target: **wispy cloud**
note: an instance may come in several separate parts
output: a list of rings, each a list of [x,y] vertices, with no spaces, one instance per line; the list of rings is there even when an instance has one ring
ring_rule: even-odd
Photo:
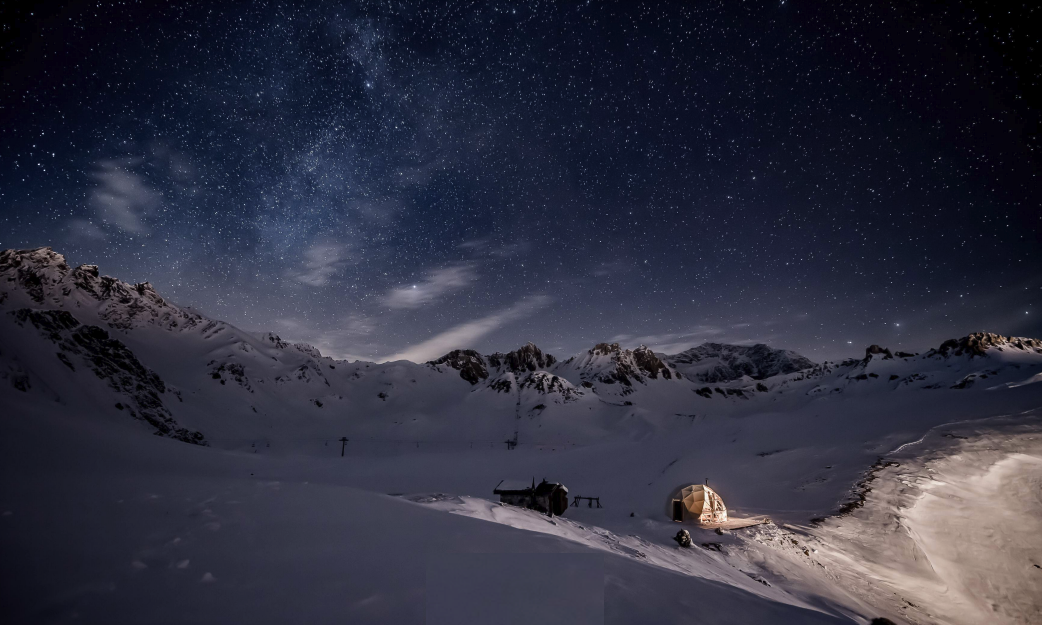
[[[102,240],[108,237],[104,231],[88,219],[76,218],[69,220],[66,224],[68,236],[72,240]]]
[[[485,317],[456,326],[434,337],[391,356],[383,361],[408,360],[414,362],[425,362],[436,358],[454,349],[471,348],[478,339],[508,324],[523,318],[550,303],[551,298],[544,296],[536,296],[522,301],[509,308],[503,309]]]
[[[465,287],[477,279],[477,273],[472,265],[464,264],[436,270],[429,273],[427,278],[420,282],[391,290],[384,298],[385,304],[392,308],[417,308],[447,294]]]
[[[303,268],[296,270],[291,270],[288,274],[294,279],[309,286],[324,287],[346,262],[347,248],[342,245],[331,243],[314,243],[304,253]]]
[[[632,345],[643,344],[657,352],[671,354],[680,352],[710,340],[717,342],[737,344],[749,344],[757,341],[739,336],[730,331],[741,331],[751,326],[747,323],[740,323],[729,326],[699,325],[680,332],[638,336],[627,334],[622,334],[612,337],[611,341]]]
[[[319,349],[323,355],[342,360],[372,360],[372,354],[387,348],[379,340],[381,323],[380,319],[358,314],[350,314],[328,325],[317,326],[304,318],[290,317],[275,320],[284,339],[294,342],[305,342]]]
[[[142,218],[159,204],[159,196],[144,182],[143,178],[130,169],[138,162],[130,158],[123,160],[103,160],[98,163],[99,170],[91,174],[101,184],[92,192],[91,201],[101,221],[133,234],[146,233],[149,229]]]

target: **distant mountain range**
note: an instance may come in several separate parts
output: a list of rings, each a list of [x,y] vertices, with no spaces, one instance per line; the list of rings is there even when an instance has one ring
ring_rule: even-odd
[[[790,373],[814,367],[816,363],[797,353],[789,350],[774,349],[764,344],[757,344],[750,346],[706,343],[671,356],[663,356],[666,361],[690,378],[709,383],[725,382],[747,377],[753,380],[761,380],[778,375]]]
[[[70,268],[63,256],[48,248],[0,252],[0,400],[59,402],[100,419],[142,421],[153,433],[193,443],[243,447],[276,437],[318,441],[340,432],[379,440],[408,438],[505,440],[521,429],[532,441],[589,440],[613,431],[639,435],[700,414],[736,414],[748,403],[767,401],[806,402],[832,393],[1009,387],[1042,381],[1042,341],[981,333],[951,340],[920,356],[870,346],[864,359],[815,363],[797,353],[760,344],[749,346],[709,343],[672,355],[656,354],[644,345],[631,350],[606,342],[562,360],[530,343],[512,351],[486,355],[460,348],[428,363],[395,362],[387,363],[347,362],[327,358],[311,345],[288,343],[275,334],[256,335],[166,301],[147,282],[133,285],[102,275],[94,264]]]

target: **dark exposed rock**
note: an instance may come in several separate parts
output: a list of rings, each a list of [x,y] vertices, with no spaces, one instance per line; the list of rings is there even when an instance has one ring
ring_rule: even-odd
[[[427,364],[435,366],[443,364],[460,371],[460,377],[474,385],[489,377],[488,368],[483,357],[474,350],[453,350],[444,356]]]
[[[547,369],[557,362],[556,358],[552,355],[541,351],[537,346],[530,342],[520,348],[504,354],[498,352],[488,356],[488,365],[492,368],[504,367],[508,370],[516,373],[524,371],[532,372]]]
[[[73,364],[70,360],[64,353],[59,352],[55,354],[61,362],[71,370],[75,372],[75,368]]]
[[[514,384],[512,378],[508,376],[491,380],[488,387],[498,392],[502,392],[507,393],[512,392]]]
[[[910,352],[897,351],[894,355],[899,358],[911,358],[917,355],[918,354],[908,353]]]
[[[665,356],[664,360],[675,368],[689,377],[707,383],[715,383],[731,381],[747,376],[755,380],[760,380],[777,375],[792,373],[814,367],[815,363],[795,352],[772,348],[764,344],[746,346],[715,343],[705,343],[701,345],[671,356]]]
[[[649,378],[656,379],[660,374],[665,379],[672,379],[672,375],[668,366],[650,349],[642,345],[633,350],[633,358],[639,370],[647,374]]]
[[[274,347],[279,349],[283,349],[288,348],[289,344],[281,339],[279,336],[272,333],[268,333],[265,337],[270,344]]]
[[[952,389],[965,389],[970,387],[974,384],[975,380],[975,376],[971,374],[950,387]]]
[[[28,309],[20,309],[10,313],[19,325],[35,327],[45,338],[55,342],[69,367],[73,356],[85,364],[98,378],[106,382],[109,388],[129,399],[127,403],[120,402],[133,417],[149,423],[157,434],[196,444],[206,445],[203,434],[179,427],[160,397],[167,389],[162,379],[155,373],[145,367],[123,343],[110,337],[107,331],[97,326],[83,325],[68,312],[60,310],[40,311]]]
[[[893,355],[889,349],[874,344],[866,348],[865,357],[865,362],[870,361],[873,355],[882,355],[884,359],[892,359]]]
[[[246,375],[245,367],[241,364],[237,363],[223,363],[211,370],[211,377],[216,380],[221,380],[222,384],[225,382],[224,378],[224,374],[228,375],[242,387],[252,393],[253,391],[251,387],[249,379]]]
[[[11,313],[20,326],[30,323],[50,340],[54,342],[60,341],[65,333],[80,326],[80,322],[71,314],[66,311],[38,311],[30,309],[19,309]]]
[[[539,371],[528,375],[524,379],[519,382],[520,387],[533,389],[542,394],[559,394],[564,402],[574,401],[585,394],[582,391],[574,387],[566,380],[550,373]]]

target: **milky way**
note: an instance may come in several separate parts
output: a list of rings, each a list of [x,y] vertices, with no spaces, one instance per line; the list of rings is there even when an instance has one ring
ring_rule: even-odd
[[[565,357],[602,340],[672,352],[703,342],[762,342],[799,351],[816,360],[858,354],[869,342],[916,350],[974,330],[1042,336],[1042,211],[1040,207],[1038,10],[1027,7],[997,16],[985,5],[727,1],[706,3],[362,3],[303,8],[273,3],[71,4],[4,14],[0,166],[0,248],[51,245],[73,264],[92,263],[127,281],[150,281],[165,297],[236,325],[314,344],[336,357],[429,359],[453,347],[506,351],[528,340]]]

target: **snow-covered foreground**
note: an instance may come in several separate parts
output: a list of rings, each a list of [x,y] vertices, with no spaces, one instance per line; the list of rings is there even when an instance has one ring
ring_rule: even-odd
[[[701,623],[824,623],[838,620],[789,595],[731,571],[699,550],[647,548],[676,562],[675,569],[649,565],[628,548],[598,549],[571,537],[454,515],[400,498],[352,488],[336,461],[309,462],[205,449],[120,428],[101,428],[72,416],[19,411],[0,420],[0,547],[3,572],[2,611],[8,623],[65,622],[394,622],[398,623],[531,622],[684,622],[697,611]],[[549,524],[546,519],[515,509],[529,524]]]
[[[676,481],[669,465],[693,474],[723,460],[719,449],[690,447],[700,438],[719,441],[720,431],[706,425],[680,437],[598,445],[559,452],[528,451],[418,452],[340,458],[222,451],[141,434],[133,424],[101,424],[74,414],[15,404],[0,420],[0,560],[3,568],[2,611],[7,622],[287,622],[556,622],[667,622],[752,623],[860,622],[884,614],[900,622],[1037,622],[1040,570],[1038,533],[1040,440],[1037,413],[953,426],[876,441],[902,450],[884,457],[900,465],[877,471],[864,507],[813,528],[805,524],[821,495],[790,489],[782,471],[742,466],[771,461],[731,442],[735,473],[716,487],[736,498],[761,497],[777,520],[804,521],[801,527],[764,526],[720,535],[695,529],[695,548],[682,550],[669,539],[675,529],[662,512],[663,485]],[[590,487],[607,508],[572,508],[556,520],[488,500],[500,475],[523,475],[539,469],[567,479],[576,494]],[[828,427],[813,446],[789,452],[796,467],[804,456],[835,463],[861,445],[828,444]],[[807,501],[789,509],[769,492],[776,489]],[[770,415],[789,426],[763,435],[781,443],[794,416]]]

